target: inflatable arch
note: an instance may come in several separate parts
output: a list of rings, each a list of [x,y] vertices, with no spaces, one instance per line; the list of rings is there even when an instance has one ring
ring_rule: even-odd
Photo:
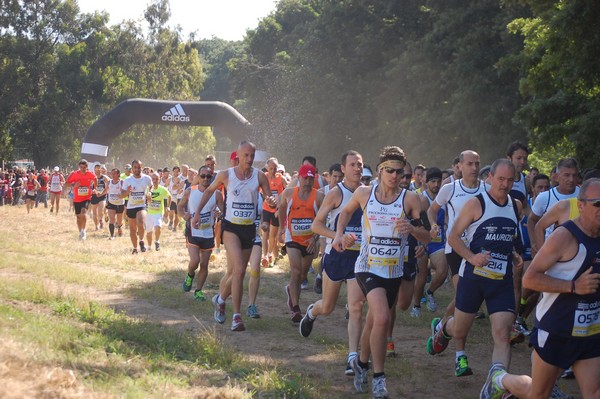
[[[146,99],[128,99],[119,104],[92,125],[88,130],[82,143],[81,156],[89,161],[96,162],[106,162],[110,145],[115,138],[135,124],[155,124],[187,126],[213,126],[228,136],[234,141],[241,141],[250,137],[251,133],[251,125],[242,115],[231,106],[223,102],[183,101],[169,101]]]

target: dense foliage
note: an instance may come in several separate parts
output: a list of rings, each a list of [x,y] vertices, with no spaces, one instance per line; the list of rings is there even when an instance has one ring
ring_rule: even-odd
[[[600,31],[595,28],[600,15],[600,3],[580,0],[484,0],[473,2],[454,0],[280,0],[275,11],[260,21],[241,43],[217,39],[180,39],[180,32],[166,27],[170,16],[168,0],[154,0],[145,12],[147,30],[131,21],[108,27],[106,14],[80,14],[75,0],[0,0],[0,157],[6,159],[22,154],[42,165],[76,160],[83,135],[92,122],[123,99],[135,97],[220,100],[234,105],[256,128],[255,139],[262,148],[295,166],[305,154],[317,155],[322,169],[337,161],[341,151],[352,148],[361,151],[368,162],[375,162],[378,149],[391,144],[403,146],[411,160],[445,168],[462,149],[477,149],[486,163],[504,155],[507,144],[516,139],[529,142],[544,162],[542,154],[577,155],[585,167],[596,164],[600,146],[596,131],[599,123]],[[215,148],[215,140],[208,128],[179,129],[160,126],[137,126],[122,135],[110,153],[117,160],[139,157],[159,164],[180,161],[192,162]]]

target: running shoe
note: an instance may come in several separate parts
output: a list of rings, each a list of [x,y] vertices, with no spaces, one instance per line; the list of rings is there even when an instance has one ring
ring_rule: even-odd
[[[110,235],[109,240],[114,240],[115,238],[114,234],[113,236],[111,236]]]
[[[291,296],[289,288],[289,284],[284,287],[286,293],[287,299],[287,304],[288,308],[292,313],[293,311],[293,305]]]
[[[550,399],[574,399],[574,397],[565,393],[561,390],[557,384],[555,384],[551,392]]]
[[[514,326],[516,329],[523,333],[524,336],[528,336],[532,333],[531,332],[522,316],[517,316]]]
[[[138,252],[137,248],[135,248],[132,250],[132,254],[138,254]]]
[[[299,329],[301,335],[306,338],[311,334],[314,322],[315,319],[310,318],[309,313],[309,311],[315,306],[312,304],[310,304],[307,309],[306,313],[300,322]]]
[[[418,318],[421,316],[421,312],[420,307],[414,306],[413,306],[410,313],[410,316],[414,318]]]
[[[388,392],[386,388],[386,383],[385,376],[381,376],[379,377],[373,378],[372,383],[372,398],[375,399],[387,399],[388,397]]]
[[[199,302],[203,302],[206,300],[205,296],[202,291],[203,290],[195,290],[194,295],[194,299]]]
[[[160,244],[157,240],[155,243],[155,249],[156,251],[160,251]]]
[[[99,229],[103,229],[104,225],[103,226],[103,222],[104,221],[100,220],[99,227]]]
[[[123,236],[123,231],[121,227],[119,227],[117,233],[118,236],[121,237]]]
[[[355,374],[353,369],[352,368],[351,363],[354,358],[358,356],[356,355],[349,357],[349,358],[346,365],[345,371],[345,375],[348,376],[354,376]]]
[[[498,399],[502,398],[505,391],[499,387],[495,380],[496,377],[507,371],[501,363],[497,363],[493,363],[489,370],[487,378],[480,392],[480,399]]]
[[[142,252],[146,252],[146,248],[144,242],[145,241],[139,241],[140,251]]]
[[[391,358],[396,357],[395,346],[393,341],[388,341],[387,343],[386,352],[386,356]]]
[[[231,331],[245,331],[245,326],[242,320],[240,315],[235,315],[233,318],[231,327]]]
[[[352,359],[350,363],[351,367],[354,372],[354,377],[353,381],[356,391],[360,393],[366,393],[368,389],[368,370],[362,368],[358,363],[358,355]]]
[[[485,319],[486,317],[485,313],[482,311],[478,311],[477,313],[476,311],[475,319]]]
[[[510,336],[510,344],[513,345],[523,342],[525,338],[523,333],[516,329],[514,325],[513,325],[511,329]]]
[[[426,291],[427,306],[426,304],[428,310],[432,312],[435,312],[437,309],[437,304],[433,294],[429,294],[428,295]]]
[[[221,304],[218,303],[218,300],[219,294],[217,294],[213,296],[212,301],[214,308],[214,317],[215,321],[221,324],[225,322],[226,318],[225,313],[225,303]]]
[[[50,212],[51,213],[53,213],[53,209],[54,209],[51,205]]]
[[[209,258],[209,261],[212,262],[214,262],[216,258],[216,255],[213,253],[212,252]]]
[[[300,307],[297,305],[293,308],[292,312],[292,316],[291,318],[292,322],[297,323],[299,323],[302,319],[303,317],[301,313]]]
[[[107,224],[109,221],[109,216],[107,215],[106,214],[104,219]]]
[[[468,376],[473,374],[472,370],[468,365],[468,360],[466,355],[460,355],[456,361],[455,364],[455,376],[457,377],[461,377]]]
[[[168,227],[169,230],[172,230],[173,228],[173,223],[171,222],[169,222]]]
[[[183,283],[183,290],[184,292],[188,292],[191,290],[192,284],[194,277],[190,276],[186,272],[186,276]]]
[[[427,352],[432,355],[438,354],[443,352],[447,347],[451,337],[446,337],[443,331],[443,327],[442,325],[438,332],[436,328],[440,322],[441,324],[441,320],[438,316],[432,320],[431,325],[431,329],[432,333],[427,342]]]
[[[268,268],[269,266],[269,261],[267,257],[263,257],[261,260],[261,264],[263,268]]]
[[[561,374],[560,378],[567,379],[571,379],[575,378],[574,372],[573,371],[571,367],[567,368],[569,369],[563,370],[565,371]]]
[[[322,279],[321,275],[318,274],[315,279],[314,288],[314,292],[318,294],[322,294]]]
[[[247,311],[247,316],[250,316],[248,317],[256,319],[260,318],[260,314],[259,314],[257,306],[254,304],[252,304],[248,306]]]
[[[309,285],[308,279],[305,279],[301,284],[300,288],[302,289],[300,290],[307,290]]]

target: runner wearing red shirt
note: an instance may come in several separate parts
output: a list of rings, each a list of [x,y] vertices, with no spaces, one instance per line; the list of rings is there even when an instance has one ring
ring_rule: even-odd
[[[65,182],[73,187],[74,200],[73,198],[74,207],[77,219],[77,225],[80,232],[80,240],[86,240],[86,233],[85,229],[86,225],[86,213],[89,206],[93,189],[97,186],[97,180],[95,174],[88,170],[88,161],[82,158],[79,162],[79,170],[71,173]]]

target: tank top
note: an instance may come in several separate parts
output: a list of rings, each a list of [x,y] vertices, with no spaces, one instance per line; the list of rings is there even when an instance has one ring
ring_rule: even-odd
[[[526,183],[525,184],[526,178],[522,172],[519,181],[514,181],[513,186],[509,194],[513,198],[525,203],[528,196],[527,194]]]
[[[201,211],[199,218],[199,224],[198,228],[192,228],[188,220],[188,225],[190,225],[191,230],[191,234],[193,237],[206,238],[210,238],[214,237],[214,217],[213,213],[217,206],[216,199],[216,191],[212,195]],[[195,185],[190,187],[190,193],[187,206],[187,210],[193,218],[204,193],[199,190],[197,185]]]
[[[466,229],[466,236],[469,249],[475,254],[485,252],[489,253],[491,259],[489,263],[482,267],[474,266],[463,259],[459,272],[459,276],[472,279],[487,278],[485,279],[512,281],[512,253],[514,249],[514,240],[516,236],[518,227],[517,210],[514,200],[508,195],[505,205],[498,204],[486,191],[475,196],[480,202],[482,210],[482,216]]]
[[[566,293],[551,293],[543,292],[541,299],[536,308],[536,319],[539,329],[564,337],[573,337],[582,339],[591,338],[600,338],[600,290],[593,294],[581,295]],[[546,274],[554,278],[571,281],[575,280],[589,268],[592,267],[592,273],[600,273],[600,238],[593,238],[588,236],[572,221],[567,221],[561,226],[568,230],[576,239],[579,243],[577,253],[574,258],[568,261],[558,262],[547,270]]]
[[[360,249],[362,232],[362,220],[363,210],[359,208],[353,213],[344,231],[344,234],[354,233],[358,239],[353,245],[352,247],[345,249],[352,251],[359,251]],[[330,229],[335,231],[337,228],[337,224],[339,215],[344,207],[353,195],[353,191],[348,188],[341,182],[336,184],[342,194],[342,199],[339,205],[330,211],[329,216]],[[332,240],[328,237],[326,240],[326,244],[325,253],[329,254],[332,248],[331,246]]]
[[[548,210],[561,200],[565,199],[574,198],[578,196],[579,191],[579,187],[576,187],[573,193],[569,194],[562,194],[558,191],[556,187],[552,187],[550,190],[540,193],[536,198],[534,203],[532,207],[532,212],[536,215],[540,217],[544,215]],[[547,239],[554,229],[554,225],[551,225],[546,229],[545,234],[545,238]]]
[[[448,224],[447,231],[451,231],[455,220],[467,201],[478,194],[486,191],[485,184],[483,181],[479,181],[479,185],[474,188],[465,187],[462,183],[462,179],[452,182],[450,187],[452,191],[447,203],[441,203],[437,200],[440,199],[440,193],[436,198],[436,202],[440,205],[447,205],[446,210],[448,214]],[[445,251],[446,254],[451,253],[452,249],[448,242],[446,242]],[[466,244],[466,233],[462,231],[461,238]],[[447,186],[446,185],[442,187],[442,189]]]
[[[360,252],[355,265],[355,273],[366,272],[371,273],[386,279],[399,278],[403,276],[404,268],[404,254],[408,236],[399,236],[396,227],[396,220],[406,218],[404,210],[404,201],[406,190],[402,190],[396,199],[390,203],[381,203],[376,197],[376,185],[371,190],[369,198],[363,210],[362,221],[362,238]]]
[[[50,178],[50,192],[55,193],[57,193],[62,192],[63,188],[61,177],[63,177],[59,174],[55,174],[53,173]]]
[[[34,196],[36,188],[35,187],[35,179],[31,178],[28,178],[27,180],[26,187],[27,195],[32,196]]]
[[[242,180],[237,178],[234,168],[228,168],[228,178],[226,204],[225,215],[225,219],[231,223],[241,225],[253,225],[256,217],[258,198],[258,190],[259,186],[258,177],[258,171],[255,167],[251,169],[252,173],[248,179]]]
[[[519,237],[520,237],[523,249],[523,260],[527,261],[532,259],[531,254],[531,243],[527,226],[528,216],[524,214],[520,221],[519,226]],[[527,198],[528,204],[530,208],[532,204],[531,198]]]
[[[283,177],[280,173],[276,173],[274,178],[268,178],[269,182],[270,189],[273,197],[277,200],[285,188],[283,184]],[[269,212],[275,212],[275,208],[270,207],[267,202],[263,202],[262,209],[263,209]]]
[[[312,225],[318,209],[316,199],[317,190],[312,188],[310,193],[306,200],[302,200],[299,196],[299,187],[294,187],[291,199],[287,205],[287,221],[285,233],[285,242],[294,242],[306,247],[310,244],[309,240],[313,238]]]
[[[108,202],[113,205],[117,206],[124,205],[124,198],[120,198],[122,188],[123,180],[119,180],[116,184],[111,179],[108,184]]]
[[[445,206],[441,206],[437,214],[435,223],[438,225],[440,230],[438,234],[435,238],[431,239],[431,242],[427,245],[436,245],[445,244],[446,240],[445,222],[446,208]],[[430,205],[434,202],[434,199],[430,197],[428,191],[424,191],[423,195],[424,194]]]
[[[108,180],[108,177],[105,175],[101,175],[97,180],[97,191],[100,193],[104,191],[106,187],[106,180]]]

